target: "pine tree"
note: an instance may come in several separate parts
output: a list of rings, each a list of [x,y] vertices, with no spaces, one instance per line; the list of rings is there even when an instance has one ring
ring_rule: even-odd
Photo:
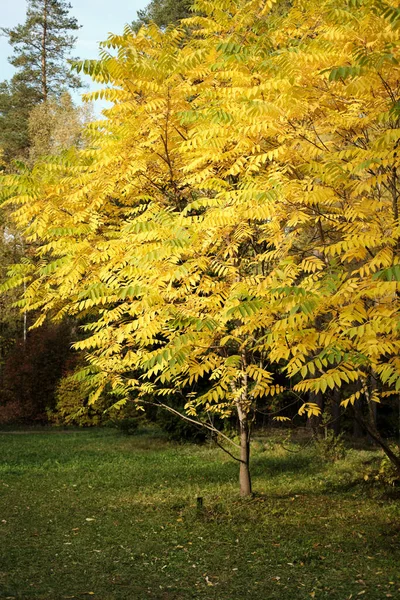
[[[190,10],[191,5],[193,4],[193,0],[152,0],[145,9],[138,11],[138,20],[133,23],[135,29],[139,29],[140,26],[152,22],[156,23],[159,27],[164,28],[171,24],[175,24],[184,19],[189,17],[193,14]]]
[[[4,164],[5,167],[9,166],[12,160],[16,158],[25,159],[28,154],[29,141],[28,122],[30,112],[37,101],[36,91],[21,82],[18,83],[14,77],[9,83],[7,81],[0,83],[0,148],[2,149]]]
[[[80,82],[76,75],[72,74],[68,65],[68,58],[77,38],[70,34],[80,28],[75,17],[70,17],[69,12],[71,5],[64,0],[29,0],[25,23],[18,25],[14,28],[2,28],[3,33],[7,35],[10,44],[15,50],[9,62],[18,70],[14,80],[16,84],[22,83],[36,91],[37,102],[46,100],[49,94],[58,95],[67,88],[73,88],[80,87]]]
[[[0,85],[0,146],[3,150],[5,163],[9,164],[13,158],[27,158],[29,151],[29,136],[28,125],[29,115],[33,107],[46,100],[49,96],[58,97],[68,89],[73,89],[82,86],[79,78],[71,72],[68,62],[68,58],[77,38],[70,34],[79,29],[78,21],[69,15],[70,4],[62,0],[29,0],[25,23],[12,28],[2,29],[14,50],[10,62],[17,70],[10,82],[5,82]]]

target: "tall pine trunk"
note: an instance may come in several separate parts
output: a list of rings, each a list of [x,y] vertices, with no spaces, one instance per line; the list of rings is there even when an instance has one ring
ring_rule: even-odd
[[[47,32],[48,4],[48,0],[45,0],[43,10],[43,24],[41,46],[41,84],[43,101],[47,100],[48,91],[47,78]]]

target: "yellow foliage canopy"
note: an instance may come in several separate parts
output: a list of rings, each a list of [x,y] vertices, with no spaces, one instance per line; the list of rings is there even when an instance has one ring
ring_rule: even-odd
[[[161,31],[153,24],[136,33],[127,27],[122,36],[112,36],[103,45],[101,61],[87,61],[78,67],[110,87],[89,97],[101,96],[113,102],[104,119],[88,126],[93,141],[88,149],[68,153],[4,183],[18,226],[37,247],[36,258],[14,268],[8,285],[28,284],[22,306],[56,318],[69,314],[89,317],[85,337],[76,347],[86,351],[96,385],[109,385],[120,394],[164,393],[207,376],[212,384],[201,396],[188,401],[189,412],[199,406],[225,414],[236,404],[246,412],[258,398],[282,392],[270,364],[284,368],[296,391],[323,391],[356,383],[362,390],[372,372],[380,380],[382,391],[400,390],[398,152],[400,136],[399,11],[394,0],[295,0],[292,6],[261,0],[197,0],[196,9],[205,16],[188,19],[181,27]],[[311,402],[302,411],[317,411]]]

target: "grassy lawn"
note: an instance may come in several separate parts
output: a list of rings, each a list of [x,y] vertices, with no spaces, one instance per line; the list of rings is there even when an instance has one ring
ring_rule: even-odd
[[[142,599],[297,600],[313,598],[381,600],[400,597],[400,501],[383,495],[363,482],[364,464],[372,459],[375,452],[351,450],[346,459],[333,465],[322,463],[310,448],[296,454],[286,453],[277,446],[259,444],[253,459],[253,480],[256,496],[249,501],[238,498],[237,465],[218,450],[207,447],[171,445],[154,435],[122,436],[113,431],[95,430],[62,433],[1,434],[0,442],[0,598],[53,600],[92,597],[102,600]],[[199,513],[196,508],[196,496],[204,497],[204,509]]]

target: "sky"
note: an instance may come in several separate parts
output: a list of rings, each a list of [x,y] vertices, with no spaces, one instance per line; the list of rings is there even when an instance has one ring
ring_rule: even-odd
[[[96,59],[98,55],[98,43],[107,38],[109,33],[122,33],[124,25],[136,19],[137,11],[148,5],[150,0],[70,0],[72,7],[70,11],[71,16],[75,16],[82,27],[77,33],[78,39],[76,46],[72,55],[81,59]],[[0,27],[12,27],[25,21],[27,0],[0,0]],[[0,40],[0,82],[13,76],[13,68],[6,59],[12,54],[12,49],[9,45],[6,38],[2,36]],[[96,86],[90,87],[96,90]],[[74,100],[78,100],[77,95]]]

